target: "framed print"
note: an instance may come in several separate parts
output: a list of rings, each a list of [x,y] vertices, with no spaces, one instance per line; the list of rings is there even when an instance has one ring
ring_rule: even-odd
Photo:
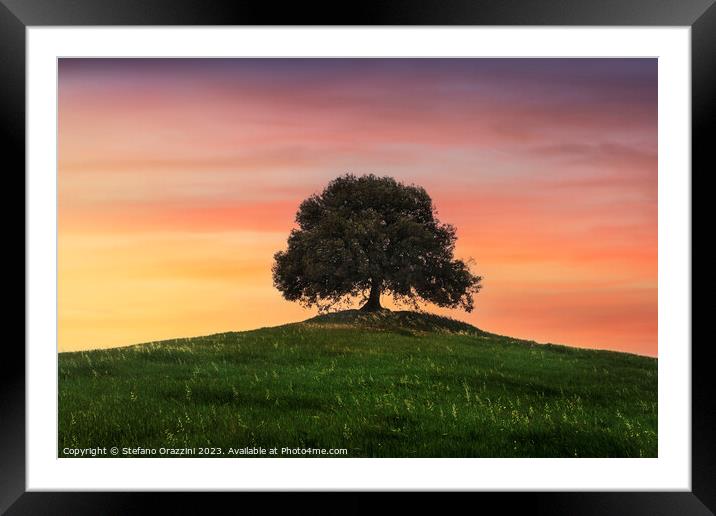
[[[711,2],[618,2],[609,11],[581,1],[537,7],[503,2],[437,5],[418,12],[406,4],[367,8],[350,20],[323,13],[206,8],[190,3],[128,5],[6,1],[2,9],[6,139],[25,169],[26,208],[25,347],[3,362],[3,509],[9,513],[136,513],[151,495],[186,513],[205,505],[163,493],[182,491],[474,491],[512,508],[524,504],[541,513],[709,514],[715,507],[711,377],[702,347],[692,343],[692,168],[707,168],[707,130],[712,124],[715,8]]]

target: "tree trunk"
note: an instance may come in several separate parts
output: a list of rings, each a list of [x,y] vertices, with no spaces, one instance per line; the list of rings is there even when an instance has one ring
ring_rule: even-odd
[[[368,300],[366,302],[361,308],[360,310],[369,312],[374,311],[379,311],[383,308],[380,304],[381,285],[379,285],[383,282],[373,280]]]

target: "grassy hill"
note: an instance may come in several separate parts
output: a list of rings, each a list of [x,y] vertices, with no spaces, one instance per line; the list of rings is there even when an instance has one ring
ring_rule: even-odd
[[[246,448],[278,448],[276,456],[289,456],[282,448],[344,448],[348,457],[651,457],[657,456],[657,360],[629,354],[546,345],[490,334],[460,321],[414,312],[384,312],[376,314],[346,311],[273,328],[151,343],[115,349],[59,354],[59,456],[69,456],[64,448],[141,447],[151,456],[161,456],[160,448],[194,448],[194,455],[234,456]]]

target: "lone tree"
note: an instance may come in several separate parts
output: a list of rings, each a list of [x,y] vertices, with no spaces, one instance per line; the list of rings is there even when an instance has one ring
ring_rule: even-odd
[[[417,308],[419,299],[444,307],[461,308],[470,313],[474,306],[473,295],[479,292],[481,277],[473,274],[465,262],[453,257],[457,231],[452,225],[440,223],[430,197],[422,187],[403,184],[390,177],[362,176],[348,174],[332,180],[321,193],[312,195],[302,202],[296,215],[297,228],[290,232],[287,250],[277,252],[272,270],[274,284],[287,300],[298,301],[305,306],[316,305],[322,312],[360,296],[364,302],[361,311],[381,311],[380,296],[389,292],[396,302],[408,303]]]

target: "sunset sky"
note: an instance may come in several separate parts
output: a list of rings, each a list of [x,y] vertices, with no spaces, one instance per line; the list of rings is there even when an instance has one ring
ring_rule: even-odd
[[[338,175],[373,173],[424,186],[436,205],[440,220],[454,224],[458,231],[457,257],[475,259],[474,271],[485,278],[473,313],[425,307],[496,333],[539,341],[657,355],[657,61],[653,59],[61,59],[59,63],[58,221],[59,227],[59,351],[78,350],[270,326],[306,319],[316,313],[284,300],[271,283],[272,254],[284,248],[299,203]]]

